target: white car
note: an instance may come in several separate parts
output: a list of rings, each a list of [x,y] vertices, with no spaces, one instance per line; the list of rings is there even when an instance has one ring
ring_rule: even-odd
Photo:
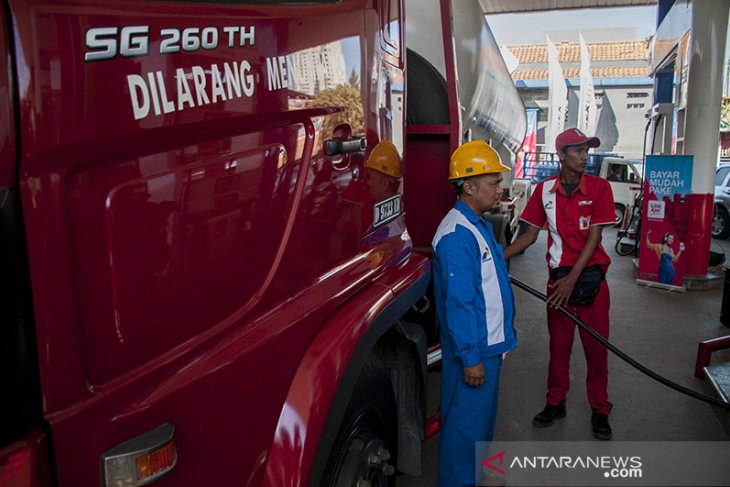
[[[597,175],[609,181],[612,189],[615,206],[616,218],[616,226],[621,226],[627,209],[634,205],[633,197],[641,190],[642,176],[641,170],[642,166],[641,161],[637,161],[618,157],[604,157]]]

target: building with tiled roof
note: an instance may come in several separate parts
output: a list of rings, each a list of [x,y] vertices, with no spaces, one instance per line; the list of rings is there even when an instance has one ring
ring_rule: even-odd
[[[592,72],[594,79],[609,78],[648,78],[648,68],[647,41],[605,41],[603,42],[587,43],[592,65]],[[548,80],[548,60],[547,45],[514,45],[506,47],[519,62],[518,68],[512,73],[514,81]],[[579,77],[580,63],[580,47],[578,42],[563,42],[556,44],[564,77],[568,79]]]
[[[653,97],[653,82],[648,73],[648,40],[588,42],[588,49],[591,59],[591,67],[598,110],[598,124],[596,134],[602,140],[601,151],[618,153],[630,158],[639,158],[643,150],[643,134],[646,111],[651,108]],[[511,75],[527,109],[537,109],[539,114],[538,135],[538,144],[544,143],[544,129],[547,119],[548,97],[548,53],[546,44],[536,45],[516,45],[504,46],[518,62]],[[562,71],[568,87],[568,116],[565,127],[576,126],[580,83],[580,46],[578,42],[557,42],[556,46]]]
[[[647,77],[647,67],[635,66],[605,66],[603,67],[595,67],[591,69],[594,81],[601,78],[643,78]],[[548,80],[548,68],[542,69],[521,69],[515,70],[512,74],[514,80],[530,81],[535,80]],[[580,78],[579,68],[563,68],[563,74],[565,78]]]
[[[591,60],[597,62],[604,61],[647,60],[647,54],[648,40],[640,41],[612,41],[594,42],[587,44]],[[514,45],[507,46],[512,53],[523,64],[535,63],[547,63],[547,45]],[[580,63],[580,45],[576,42],[556,43],[561,63]]]

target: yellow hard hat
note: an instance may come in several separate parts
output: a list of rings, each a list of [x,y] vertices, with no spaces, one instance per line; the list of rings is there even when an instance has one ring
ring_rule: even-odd
[[[401,161],[399,153],[396,147],[389,141],[380,141],[373,149],[366,163],[366,167],[370,168],[389,176],[396,178],[401,178]]]
[[[449,172],[449,180],[453,180],[470,177],[482,174],[495,173],[510,171],[511,169],[501,163],[501,158],[497,152],[483,140],[476,140],[463,144],[455,150],[450,159]]]

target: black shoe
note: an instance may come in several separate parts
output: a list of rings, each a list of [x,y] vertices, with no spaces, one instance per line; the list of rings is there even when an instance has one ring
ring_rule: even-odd
[[[555,406],[548,404],[533,420],[533,426],[540,428],[544,428],[553,424],[555,420],[566,416],[566,411],[565,402],[563,402],[559,405]]]
[[[612,430],[609,424],[608,419],[608,415],[594,412],[592,415],[591,422],[592,425],[593,435],[596,439],[603,440],[611,440],[612,436]]]

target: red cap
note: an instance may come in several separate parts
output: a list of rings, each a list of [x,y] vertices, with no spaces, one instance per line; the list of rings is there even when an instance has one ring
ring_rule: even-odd
[[[600,140],[596,137],[589,137],[576,128],[572,128],[562,132],[556,137],[555,146],[557,152],[562,152],[565,147],[574,146],[585,144],[592,148],[597,148],[600,144]]]

